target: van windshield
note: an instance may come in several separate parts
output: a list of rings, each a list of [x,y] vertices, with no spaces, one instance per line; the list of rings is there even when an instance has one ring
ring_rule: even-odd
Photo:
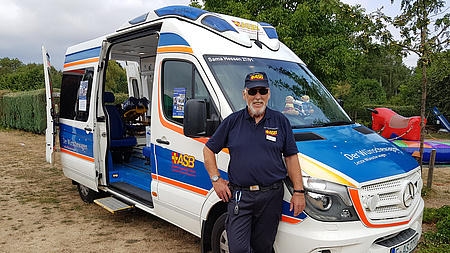
[[[220,56],[206,55],[205,59],[216,78],[222,90],[232,107],[234,111],[245,108],[246,103],[242,96],[242,92],[246,75],[253,72],[265,72],[268,76],[271,95],[267,106],[272,109],[282,112],[290,121],[293,128],[317,127],[332,125],[337,125],[354,124],[333,97],[313,74],[304,65],[297,63],[285,61],[269,59],[237,56]]]

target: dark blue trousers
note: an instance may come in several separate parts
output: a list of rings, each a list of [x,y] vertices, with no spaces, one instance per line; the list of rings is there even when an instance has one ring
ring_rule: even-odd
[[[236,216],[234,212],[236,204],[236,190],[231,191],[233,195],[228,204],[228,215],[225,223],[225,227],[227,232],[228,244],[230,253],[271,253],[276,235],[279,223],[281,219],[283,199],[284,189],[282,183],[278,188],[263,192],[261,191],[243,191],[239,203],[239,212]]]

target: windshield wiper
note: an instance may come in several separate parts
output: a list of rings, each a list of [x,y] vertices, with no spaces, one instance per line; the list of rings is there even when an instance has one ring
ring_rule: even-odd
[[[336,122],[319,123],[304,125],[296,125],[291,127],[295,129],[308,128],[313,128],[331,126],[335,126],[348,125],[352,125],[356,123],[352,121],[334,121]]]
[[[323,126],[333,126],[348,125],[352,125],[356,123],[352,121],[336,121],[334,122],[328,122],[323,124]]]

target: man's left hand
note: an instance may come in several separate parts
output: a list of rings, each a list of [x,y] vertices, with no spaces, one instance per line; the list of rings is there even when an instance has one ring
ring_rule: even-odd
[[[290,211],[294,210],[294,216],[298,216],[305,208],[305,198],[304,194],[296,194],[294,193],[291,199],[290,206]]]

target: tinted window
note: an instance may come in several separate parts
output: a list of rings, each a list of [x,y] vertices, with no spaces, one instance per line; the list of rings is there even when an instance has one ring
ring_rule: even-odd
[[[182,124],[184,116],[184,105],[187,100],[195,98],[198,99],[203,99],[207,102],[208,118],[215,111],[211,103],[211,99],[203,81],[194,65],[192,63],[181,61],[171,61],[165,61],[163,67],[163,105],[164,113],[168,119]]]
[[[63,75],[61,87],[60,112],[60,118],[72,119],[82,121],[87,121],[89,112],[91,90],[92,86],[93,74],[94,73],[93,68],[88,68],[79,70],[66,72]]]

